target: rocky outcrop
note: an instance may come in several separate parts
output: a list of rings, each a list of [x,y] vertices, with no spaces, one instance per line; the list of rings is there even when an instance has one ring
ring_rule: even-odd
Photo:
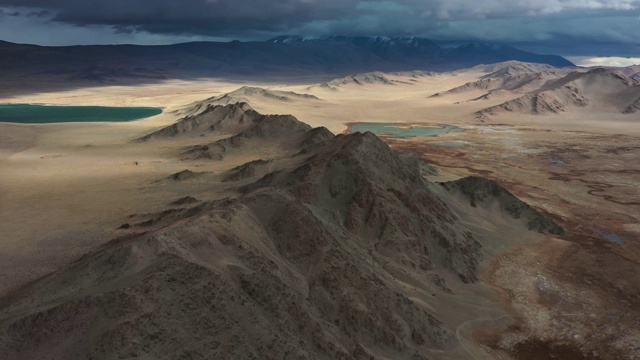
[[[467,177],[452,182],[442,183],[445,188],[452,193],[456,194],[460,194],[469,200],[470,206],[475,207],[481,206],[484,203],[497,202],[502,210],[514,219],[521,219],[525,221],[529,230],[556,235],[564,235],[564,230],[550,218],[534,209],[514,196],[507,190],[500,186],[494,181],[477,177]]]
[[[249,128],[262,119],[264,115],[259,114],[246,103],[237,103],[226,105],[210,105],[196,115],[188,116],[171,125],[156,131],[141,138],[144,141],[161,138],[171,138],[181,136],[197,136],[205,134],[234,134]]]
[[[269,147],[278,146],[284,150],[288,148],[297,150],[301,144],[308,141],[313,135],[311,127],[306,124],[299,121],[294,117],[290,115],[261,115],[254,119],[252,124],[233,136],[209,144],[193,146],[185,151],[182,155],[182,159],[196,160],[199,159],[208,159],[221,160],[230,153],[238,151],[246,147],[255,147],[260,146]]]

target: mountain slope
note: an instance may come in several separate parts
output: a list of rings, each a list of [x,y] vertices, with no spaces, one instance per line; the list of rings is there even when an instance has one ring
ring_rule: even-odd
[[[371,73],[367,73],[352,75],[331,80],[331,81],[320,84],[315,86],[328,89],[335,90],[343,86],[352,85],[356,85],[360,86],[368,84],[396,85],[393,81],[387,78],[384,73],[378,72],[373,72]]]
[[[244,86],[238,89],[220,96],[213,97],[196,103],[191,109],[186,109],[185,113],[194,114],[201,110],[204,107],[211,105],[224,105],[238,103],[250,103],[256,100],[262,100],[282,102],[309,101],[322,101],[318,97],[309,94],[305,94],[288,91],[274,90],[257,87]]]
[[[633,113],[640,95],[640,82],[601,68],[585,72],[573,72],[562,78],[546,82],[538,89],[530,92],[523,96],[483,110],[475,114],[481,118],[504,112],[513,112],[527,114],[539,114],[560,113],[575,109],[583,108],[610,109],[620,113]]]
[[[276,90],[250,86],[244,86],[232,91],[224,94],[211,97],[201,101],[197,101],[173,112],[175,115],[183,117],[193,117],[202,113],[211,107],[242,103],[253,103],[257,101],[284,102],[284,103],[321,101],[323,100],[311,94],[299,93],[288,91]]]
[[[521,219],[526,222],[527,229],[557,235],[564,235],[564,230],[548,218],[518,199],[505,189],[499,186],[496,182],[482,178],[476,177],[468,177],[459,180],[441,184],[452,193],[457,193],[469,200],[470,206],[475,207],[479,206],[484,203],[484,206],[490,206],[489,202],[497,202],[500,208],[506,213],[516,219]]]
[[[234,134],[247,129],[259,122],[264,116],[254,111],[248,103],[235,103],[224,106],[223,105],[199,104],[194,112],[196,114],[187,116],[179,120],[174,124],[158,130],[141,138],[143,141],[160,138],[170,138],[180,136],[198,136],[205,133],[226,134]]]
[[[530,63],[518,61],[508,61],[505,62],[487,65],[482,65],[471,68],[469,71],[481,71],[489,73],[482,78],[501,78],[510,77],[516,75],[556,71],[560,68],[558,67],[542,63]]]
[[[477,71],[488,72],[488,74],[481,76],[478,80],[470,82],[444,92],[434,94],[433,97],[477,91],[486,91],[486,93],[473,100],[483,100],[491,98],[494,94],[508,92],[514,92],[525,93],[537,90],[544,86],[548,82],[559,79],[569,71],[542,64],[536,64],[516,62],[511,62],[479,66],[466,71]]]
[[[268,115],[255,120],[254,124],[249,126],[240,132],[230,137],[219,140],[209,144],[199,145],[193,146],[187,149],[182,155],[182,160],[188,160],[209,159],[220,160],[229,155],[235,153],[241,153],[248,148],[251,149],[260,149],[265,157],[271,148],[277,154],[282,152],[287,153],[300,151],[302,145],[306,142],[310,141],[310,137],[314,135],[310,126],[297,120],[296,118],[290,115]]]
[[[407,358],[416,359],[464,357],[468,355],[459,345],[455,327],[464,313],[477,311],[463,289],[470,287],[477,292],[480,264],[487,254],[479,240],[500,242],[512,238],[460,220],[472,208],[455,200],[442,186],[423,180],[418,160],[398,155],[372,133],[333,136],[322,128],[307,132],[324,139],[295,154],[268,161],[255,161],[227,172],[229,176],[249,168],[234,185],[237,195],[229,199],[161,211],[141,234],[135,228],[125,229],[122,237],[83,257],[69,267],[39,280],[0,301],[0,357],[25,359],[110,358],[301,358],[316,359]],[[484,201],[494,200],[524,207],[492,183],[486,192],[473,181],[455,182],[455,189],[463,194],[482,194]],[[218,121],[170,133],[179,136],[189,136],[188,129],[218,131],[229,123]],[[514,218],[506,224],[526,240],[527,226]],[[229,105],[215,110],[220,113],[244,110],[241,105]],[[237,127],[237,117],[229,121],[236,136],[250,130]],[[526,215],[547,219],[530,208]],[[268,135],[277,138],[280,131]]]

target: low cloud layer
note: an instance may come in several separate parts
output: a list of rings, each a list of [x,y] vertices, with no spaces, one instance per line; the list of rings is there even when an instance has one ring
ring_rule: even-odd
[[[95,43],[116,42],[169,42],[173,40],[218,38],[260,39],[283,34],[322,35],[320,34],[422,36],[441,41],[479,41],[517,44],[523,47],[548,52],[562,50],[568,54],[583,55],[640,55],[640,4],[640,0],[368,0],[180,0],[0,0],[0,34],[8,40],[31,36],[33,40],[25,42],[48,43],[74,43],[71,34],[52,41],[50,34],[38,34],[32,29],[49,27],[61,35],[76,33],[76,44],[93,37]],[[593,53],[606,48],[606,54]]]
[[[580,66],[591,67],[603,66],[622,67],[635,66],[640,66],[640,57],[635,58],[621,57],[575,57],[568,59],[571,61]]]

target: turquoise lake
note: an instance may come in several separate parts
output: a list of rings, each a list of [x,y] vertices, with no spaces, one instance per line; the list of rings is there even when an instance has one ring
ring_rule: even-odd
[[[364,132],[368,131],[378,135],[384,135],[398,138],[417,137],[425,136],[430,137],[453,132],[463,132],[463,129],[449,125],[441,127],[436,127],[417,125],[410,125],[399,123],[358,123],[352,125],[351,130],[353,132]]]
[[[24,104],[2,104],[0,107],[0,122],[5,122],[29,124],[44,123],[85,122],[124,122],[137,120],[161,114],[163,109],[150,107],[113,107],[91,106],[55,106]]]

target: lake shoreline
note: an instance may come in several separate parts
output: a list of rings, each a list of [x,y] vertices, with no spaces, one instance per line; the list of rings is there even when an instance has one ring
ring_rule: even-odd
[[[159,115],[163,113],[164,109],[156,107],[129,107],[92,105],[86,106],[58,105],[26,104],[6,104],[0,104],[0,123],[23,124],[31,125],[36,124],[86,123],[98,123],[102,122],[115,123],[138,121]]]
[[[406,123],[362,122],[352,122],[346,123],[347,129],[342,133],[346,134],[350,134],[354,132],[362,132],[369,131],[380,137],[404,138],[413,137],[434,137],[452,132],[464,132],[464,129],[456,126],[445,124],[431,125],[427,125],[423,123]],[[358,129],[358,127],[368,127],[365,129]],[[382,128],[386,129],[383,131],[379,130]]]

